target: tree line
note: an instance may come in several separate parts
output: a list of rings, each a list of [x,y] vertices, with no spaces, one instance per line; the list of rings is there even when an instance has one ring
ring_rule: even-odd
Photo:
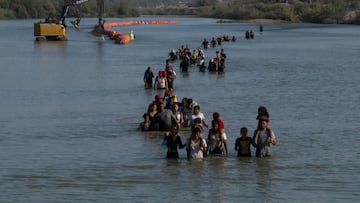
[[[76,0],[63,0],[59,1],[51,0],[0,0],[0,19],[21,19],[55,17],[60,17],[61,11],[63,6],[69,2],[73,2]],[[140,15],[137,9],[130,7],[128,1],[106,1],[105,6],[105,16],[110,18],[113,17],[136,17]],[[71,17],[98,17],[98,7],[95,0],[91,0],[80,5],[73,6],[69,9],[68,16]]]
[[[223,19],[241,20],[256,19],[269,19],[280,20],[288,22],[336,23],[349,23],[360,24],[360,0],[221,0],[223,1],[215,0],[184,0],[180,2],[175,0],[154,0],[150,1],[146,0],[105,0],[105,18],[120,17],[137,17],[141,15],[190,15]],[[73,0],[63,0],[59,1],[53,0],[0,0],[0,19],[23,19],[34,18],[57,17],[60,15],[61,7],[66,3]],[[72,7],[69,11],[68,17],[98,17],[98,9],[95,0],[91,0],[83,4]]]
[[[256,1],[252,0],[237,0],[226,3],[222,3],[218,2],[211,5],[204,5],[200,11],[199,15],[205,17],[214,17],[222,19],[235,19],[239,20],[254,19],[272,19],[281,20],[289,22],[300,22],[323,23],[353,23],[360,24],[360,0],[260,0]],[[209,1],[204,0],[205,3]]]

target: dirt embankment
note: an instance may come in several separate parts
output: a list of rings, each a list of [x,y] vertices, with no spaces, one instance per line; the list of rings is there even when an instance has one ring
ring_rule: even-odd
[[[360,26],[360,19],[359,21],[360,16],[360,12],[358,11],[352,11],[348,12],[340,19],[339,20],[333,19],[328,18],[323,20],[323,23],[328,24],[359,24]],[[292,22],[280,20],[268,19],[256,19],[240,20],[222,19],[217,21],[219,23],[249,23],[266,24],[270,24],[289,23],[300,23],[298,22]]]
[[[233,20],[227,19],[224,19],[216,21],[219,23],[250,23],[267,24],[273,24],[288,23],[292,23],[290,22],[285,21],[281,20],[267,19],[256,19],[240,20]]]
[[[339,23],[347,24],[351,24],[355,22],[358,17],[359,13],[360,12],[353,11],[351,11],[346,14],[344,16],[340,22]]]

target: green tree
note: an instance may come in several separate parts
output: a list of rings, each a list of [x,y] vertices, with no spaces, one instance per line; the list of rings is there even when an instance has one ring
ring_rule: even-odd
[[[0,19],[12,19],[16,18],[16,15],[14,11],[8,9],[4,9],[0,8]]]
[[[10,2],[12,1],[8,0],[0,0],[0,8],[5,9],[9,9],[10,7]]]
[[[129,2],[126,0],[122,0],[118,5],[117,14],[121,16],[127,16],[129,11]]]

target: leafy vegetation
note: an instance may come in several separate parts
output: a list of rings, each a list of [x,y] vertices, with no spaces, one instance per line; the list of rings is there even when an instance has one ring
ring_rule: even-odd
[[[360,0],[181,0],[183,1],[174,0],[105,0],[105,17],[136,17],[142,15],[191,15],[224,19],[242,20],[255,19],[271,19],[292,22],[334,23],[353,23],[360,24]],[[59,1],[55,0],[0,0],[0,19],[13,19],[34,18],[57,17],[60,15],[61,8],[64,3],[75,0],[63,0]],[[72,7],[69,11],[68,16],[73,17],[80,15],[83,17],[98,17],[98,9],[95,0],[91,0],[83,4]]]
[[[256,1],[252,0],[233,0],[235,1],[230,1],[226,4],[223,2],[217,2],[213,1],[214,4],[204,4],[204,7],[200,11],[200,16],[242,20],[262,18],[267,19],[273,19],[294,22],[332,23],[354,23],[359,22],[360,18],[359,14],[360,6],[360,1],[356,0],[277,0],[260,0]],[[350,11],[354,14],[352,17],[345,18]]]
[[[62,8],[61,7],[67,3],[72,0],[53,1],[55,0],[0,0],[0,19],[17,19],[36,18],[55,17],[59,17]],[[140,14],[137,9],[132,8],[127,1],[110,1],[105,4],[106,17],[116,17],[139,16]],[[95,0],[91,0],[83,4],[74,6],[69,9],[68,16],[72,16],[77,17],[81,14],[81,17],[98,17],[98,8]]]

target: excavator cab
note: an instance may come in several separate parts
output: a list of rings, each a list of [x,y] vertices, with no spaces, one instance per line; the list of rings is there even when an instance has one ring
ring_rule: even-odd
[[[73,1],[64,5],[62,8],[61,16],[60,17],[57,21],[51,20],[48,17],[44,22],[40,22],[34,23],[34,35],[36,38],[36,40],[67,40],[67,31],[65,21],[70,6],[74,6],[79,5],[88,1],[90,0],[76,0],[78,1]],[[78,26],[80,22],[80,18],[79,18],[73,23]]]
[[[36,39],[37,41],[42,40],[49,40],[53,41],[54,40],[66,40],[67,38],[67,32],[66,28],[63,24],[59,23],[41,22],[39,22],[34,24],[34,36],[36,36]]]

